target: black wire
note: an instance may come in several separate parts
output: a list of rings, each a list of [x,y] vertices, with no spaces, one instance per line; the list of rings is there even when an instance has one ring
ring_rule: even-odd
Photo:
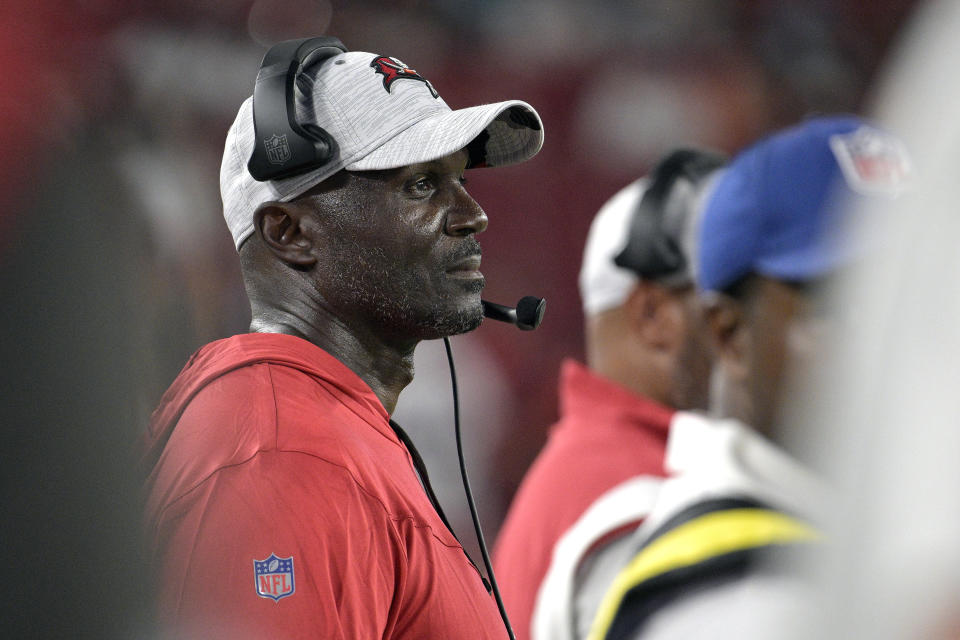
[[[464,460],[460,424],[459,398],[455,367],[449,339],[445,336],[443,339],[447,355],[450,372],[453,396],[454,418],[455,435],[462,480],[483,561],[501,617],[509,636],[510,640],[515,640],[515,636],[508,618],[500,593],[488,554],[477,511],[474,501]]]

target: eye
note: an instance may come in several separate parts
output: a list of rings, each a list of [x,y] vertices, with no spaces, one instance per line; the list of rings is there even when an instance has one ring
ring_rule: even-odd
[[[415,195],[426,195],[434,190],[434,184],[432,179],[428,176],[420,176],[413,180],[408,185],[408,190]]]

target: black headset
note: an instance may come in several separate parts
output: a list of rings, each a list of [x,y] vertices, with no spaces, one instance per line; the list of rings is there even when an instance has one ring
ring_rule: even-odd
[[[337,143],[329,133],[315,124],[301,124],[296,121],[295,83],[303,67],[349,51],[336,37],[322,36],[282,41],[272,46],[264,56],[257,76],[253,98],[253,110],[255,145],[247,167],[254,180],[263,181],[287,177],[319,167],[331,161],[337,154]]]
[[[653,280],[677,277],[689,281],[690,277],[688,260],[683,251],[682,237],[689,211],[668,210],[668,202],[672,189],[678,180],[685,179],[695,186],[715,170],[724,166],[728,159],[721,154],[710,151],[682,148],[670,153],[659,161],[648,174],[648,184],[631,217],[627,244],[613,260],[616,265],[633,271],[643,278]]]

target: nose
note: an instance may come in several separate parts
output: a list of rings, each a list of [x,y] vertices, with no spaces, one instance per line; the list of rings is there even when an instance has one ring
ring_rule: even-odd
[[[445,228],[447,234],[454,236],[464,236],[481,233],[487,228],[488,218],[480,206],[461,185],[457,193],[455,202],[448,212]]]

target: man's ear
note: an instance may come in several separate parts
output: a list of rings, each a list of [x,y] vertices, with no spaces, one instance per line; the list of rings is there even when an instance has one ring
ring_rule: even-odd
[[[303,224],[305,216],[310,214],[306,208],[293,203],[268,202],[260,205],[254,213],[254,221],[255,231],[273,254],[286,263],[304,268],[313,266],[317,261],[313,253],[314,243],[306,225]]]
[[[631,326],[648,346],[660,350],[673,348],[679,343],[684,329],[682,313],[677,300],[669,290],[655,283],[641,280],[632,291],[625,304]]]
[[[715,361],[722,365],[729,375],[738,380],[745,379],[749,370],[749,330],[745,321],[745,310],[741,302],[725,294],[713,294],[714,296],[705,305],[706,326]]]

